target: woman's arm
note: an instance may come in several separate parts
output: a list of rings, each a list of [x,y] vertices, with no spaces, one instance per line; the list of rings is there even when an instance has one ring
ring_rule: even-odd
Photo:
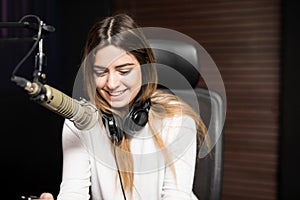
[[[70,200],[87,200],[90,198],[89,193],[89,188],[91,183],[90,180],[91,173],[90,170],[90,164],[89,155],[80,137],[80,131],[74,127],[73,123],[67,120],[66,120],[64,124],[62,134],[63,156],[63,168],[62,181],[60,187],[60,191],[57,199]]]
[[[176,119],[169,128],[167,135],[172,134],[171,142],[168,143],[167,149],[171,156],[173,165],[168,165],[165,170],[165,175],[163,183],[162,194],[162,199],[166,200],[169,199],[175,200],[178,199],[182,200],[195,198],[192,191],[195,170],[195,166],[197,153],[197,149],[196,128],[194,120],[188,117],[182,117],[180,120]],[[174,173],[172,169],[172,166],[175,168],[176,178],[174,177]]]

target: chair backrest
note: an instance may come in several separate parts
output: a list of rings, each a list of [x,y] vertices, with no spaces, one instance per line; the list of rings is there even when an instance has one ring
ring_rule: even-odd
[[[213,138],[217,137],[218,140],[208,155],[197,159],[193,190],[197,197],[201,200],[220,200],[222,192],[223,164],[223,134],[219,133],[223,126],[222,121],[223,117],[222,104],[222,100],[218,93],[204,88],[196,87],[200,77],[199,62],[199,58],[197,53],[197,49],[192,43],[163,39],[149,39],[149,43],[154,52],[156,60],[159,81],[158,82],[161,89],[167,89],[174,93],[183,99],[195,109],[198,110],[203,120],[207,127],[210,126],[210,135],[214,134]],[[197,102],[195,106],[195,97]]]

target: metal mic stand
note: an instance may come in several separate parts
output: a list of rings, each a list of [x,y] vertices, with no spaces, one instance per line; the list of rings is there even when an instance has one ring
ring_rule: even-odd
[[[39,41],[38,47],[38,51],[35,57],[35,68],[33,74],[33,81],[35,82],[39,82],[43,84],[45,84],[46,80],[46,74],[44,72],[44,67],[46,67],[46,62],[47,62],[45,53],[43,51],[43,39],[42,37]],[[41,26],[43,24],[42,20],[41,22]],[[42,33],[37,33],[40,34]]]

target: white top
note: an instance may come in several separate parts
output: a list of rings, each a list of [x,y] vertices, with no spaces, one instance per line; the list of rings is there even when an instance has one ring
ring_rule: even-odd
[[[162,137],[176,172],[176,179],[174,179],[174,175],[168,162],[163,155],[163,151],[158,149],[149,128],[147,124],[141,131],[137,132],[131,140],[130,146],[134,162],[134,186],[132,196],[126,190],[126,200],[150,200],[169,199],[173,200],[180,199],[197,199],[192,190],[194,176],[196,157],[196,129],[195,122],[189,117],[172,117],[156,123],[156,127]],[[90,199],[97,200],[120,200],[124,199],[116,168],[116,164],[113,154],[113,145],[107,131],[103,125],[98,123],[89,130],[78,130],[71,121],[65,120],[63,131],[63,173],[58,200],[86,200]]]

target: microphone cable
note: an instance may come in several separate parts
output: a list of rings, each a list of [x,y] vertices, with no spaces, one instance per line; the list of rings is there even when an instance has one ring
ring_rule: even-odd
[[[34,43],[31,48],[27,53],[19,62],[15,67],[12,73],[12,81],[14,81],[13,78],[14,78],[17,71],[21,66],[28,58],[32,53],[35,49],[42,37],[41,33],[42,27],[40,24],[39,28],[37,38],[36,38]],[[31,17],[35,18],[38,22],[39,25],[41,21],[39,17],[35,15],[27,15],[23,17],[18,21],[21,22],[25,19]]]
[[[124,199],[125,200],[126,200],[126,197],[122,181],[122,177],[121,176],[118,162],[116,154],[116,146],[117,146],[116,144],[117,138],[114,137],[116,137],[114,134],[113,142],[114,146],[113,150],[114,148],[114,155],[115,161],[117,168],[117,170],[118,174],[121,187]]]

